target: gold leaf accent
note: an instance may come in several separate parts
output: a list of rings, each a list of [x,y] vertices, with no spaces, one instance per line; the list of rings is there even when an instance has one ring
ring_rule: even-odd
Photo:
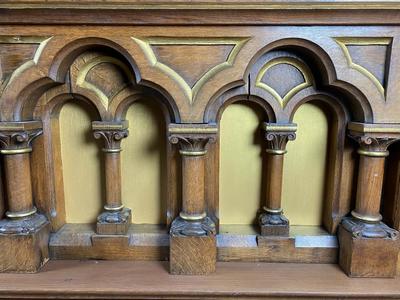
[[[353,62],[351,55],[347,47],[351,45],[357,46],[361,46],[366,45],[364,46],[375,45],[384,45],[388,46],[392,43],[392,38],[382,37],[383,38],[377,37],[338,37],[334,38],[343,51],[347,61],[349,67],[358,71],[370,79],[378,89],[384,98],[385,96],[385,89],[377,78],[368,70],[362,66]]]
[[[195,101],[196,95],[203,85],[212,77],[219,72],[232,66],[236,57],[240,50],[249,39],[250,38],[234,37],[212,37],[208,38],[186,37],[149,37],[137,38],[131,37],[142,49],[152,66],[157,68],[170,76],[183,90],[191,105]],[[158,60],[151,46],[153,45],[216,45],[214,46],[223,45],[232,45],[233,47],[226,61],[217,65],[210,69],[194,84],[193,88],[190,87],[181,75],[171,68]]]
[[[308,66],[304,63],[295,58],[289,57],[278,57],[280,58],[273,59],[267,62],[261,69],[256,78],[255,86],[265,90],[272,94],[272,95],[280,104],[283,109],[289,101],[295,94],[303,89],[313,85],[314,83],[312,73]],[[304,79],[304,82],[296,86],[289,91],[283,98],[270,86],[262,81],[262,79],[265,74],[270,68],[280,64],[285,64],[290,65],[296,68],[302,75]]]

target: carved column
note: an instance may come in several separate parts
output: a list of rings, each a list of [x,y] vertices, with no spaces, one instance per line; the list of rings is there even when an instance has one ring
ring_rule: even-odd
[[[104,211],[97,217],[97,234],[126,234],[129,228],[131,221],[131,210],[123,206],[121,196],[121,164],[120,160],[121,144],[122,139],[128,136],[128,121],[116,122],[102,122],[96,121],[92,123],[93,134],[96,139],[103,139],[104,143],[102,150],[104,154],[105,176],[105,200]]]
[[[207,144],[215,140],[217,132],[217,127],[204,124],[170,124],[169,129],[169,139],[172,144],[177,144],[182,158],[182,209],[179,216],[172,222],[170,230],[170,273],[175,274],[207,274],[215,271],[216,255],[215,224],[206,214],[205,188],[204,184],[205,178],[205,156],[207,152]]]
[[[339,231],[340,255],[339,263],[347,274],[354,277],[390,277],[395,276],[398,256],[398,239],[399,233],[395,230],[390,228],[381,221],[380,209],[385,162],[385,158],[389,155],[388,146],[400,138],[400,128],[395,125],[350,123],[348,127],[349,131],[349,136],[359,143],[358,155],[360,155],[355,208],[351,213],[351,217],[343,219]]]
[[[286,145],[289,140],[294,140],[296,137],[297,124],[286,124],[264,123],[263,128],[265,131],[266,146],[264,158],[266,163],[266,187],[265,204],[258,218],[262,236],[289,236],[289,221],[284,215],[281,206],[284,156],[286,153]]]
[[[34,272],[38,270],[48,259],[48,243],[50,226],[45,216],[38,214],[33,202],[30,159],[31,145],[32,140],[42,133],[42,125],[40,121],[27,121],[23,122],[0,122],[0,153],[3,154],[5,174],[5,184],[7,192],[8,209],[6,213],[7,218],[0,221],[0,265],[1,271],[11,271]]]

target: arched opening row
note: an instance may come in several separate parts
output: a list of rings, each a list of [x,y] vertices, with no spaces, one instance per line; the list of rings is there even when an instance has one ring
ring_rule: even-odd
[[[219,146],[214,149],[219,152],[219,170],[217,174],[218,202],[212,213],[221,225],[231,224],[250,225],[257,223],[257,212],[264,206],[266,185],[264,173],[266,166],[263,158],[264,142],[260,127],[265,118],[260,108],[254,104],[243,101],[229,105],[222,114],[219,126]],[[121,162],[122,182],[121,186],[123,205],[133,210],[133,224],[169,224],[172,217],[168,215],[179,207],[181,199],[178,191],[174,204],[167,200],[169,191],[168,186],[171,182],[168,177],[168,157],[167,150],[169,143],[166,139],[166,122],[162,111],[156,103],[151,101],[137,101],[129,108],[126,118],[129,122],[130,134],[122,143]],[[324,207],[330,205],[327,201],[329,178],[329,144],[332,139],[332,131],[329,112],[324,105],[318,102],[303,104],[295,114],[294,122],[298,124],[297,138],[286,145],[288,152],[285,156],[282,196],[282,207],[291,225],[324,226]],[[59,119],[66,217],[65,223],[95,223],[97,216],[101,213],[104,202],[104,165],[101,158],[101,145],[94,140],[90,123],[97,118],[90,106],[84,106],[70,101],[62,108]]]

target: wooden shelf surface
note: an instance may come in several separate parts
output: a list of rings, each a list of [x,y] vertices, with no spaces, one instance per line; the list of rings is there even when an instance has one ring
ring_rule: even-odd
[[[1,0],[0,7],[23,8],[70,8],[74,9],[79,8],[91,9],[106,8],[112,8],[141,9],[145,8],[150,9],[158,9],[162,8],[171,9],[181,8],[200,9],[210,9],[214,8],[231,9],[253,9],[251,8],[272,10],[277,9],[371,9],[400,9],[400,0],[389,0],[385,1],[381,0],[194,0],[190,1],[182,0],[82,0],[78,1],[48,0]]]
[[[292,297],[309,299],[314,298],[320,298],[391,299],[400,298],[400,278],[390,279],[367,279],[349,278],[335,264],[247,263],[232,262],[226,263],[218,263],[216,273],[209,276],[173,276],[168,273],[168,262],[99,261],[51,261],[37,274],[0,274],[0,298],[29,298],[86,299],[216,299],[266,299],[283,299]]]

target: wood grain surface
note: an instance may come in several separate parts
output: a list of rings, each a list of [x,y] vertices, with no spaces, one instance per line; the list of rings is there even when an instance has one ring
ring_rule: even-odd
[[[347,298],[360,299],[391,299],[400,298],[400,279],[351,279],[344,275],[337,265],[323,264],[288,264],[218,263],[216,273],[208,276],[180,276],[168,275],[168,263],[156,262],[119,262],[97,261],[52,261],[37,275],[5,274],[0,274],[0,298],[19,298],[28,297],[32,298],[83,299],[222,299],[286,299],[290,297],[309,299]]]

